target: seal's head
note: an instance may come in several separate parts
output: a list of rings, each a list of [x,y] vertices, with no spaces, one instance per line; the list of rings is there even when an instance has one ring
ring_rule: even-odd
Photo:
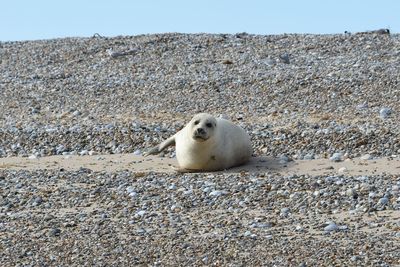
[[[214,117],[209,114],[203,113],[201,113],[194,116],[189,124],[193,139],[198,142],[202,142],[206,141],[213,136],[214,133],[217,126],[217,121]]]

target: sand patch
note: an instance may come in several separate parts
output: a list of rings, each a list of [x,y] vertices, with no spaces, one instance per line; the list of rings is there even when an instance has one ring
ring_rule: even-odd
[[[177,166],[177,162],[175,158],[170,158],[154,156],[145,157],[131,154],[115,154],[110,155],[60,156],[62,155],[44,157],[40,157],[36,159],[31,159],[24,157],[18,157],[0,158],[0,169],[13,170],[19,170],[23,169],[28,170],[51,169],[77,170],[81,168],[87,168],[96,171],[105,171],[109,172],[125,170],[136,172],[174,173],[172,166]],[[253,173],[268,172],[279,173],[283,175],[297,174],[302,175],[307,174],[312,176],[317,175],[331,175],[335,174],[352,175],[375,175],[379,174],[400,175],[400,158],[383,158],[371,160],[362,160],[358,158],[339,162],[333,162],[327,159],[303,160],[298,160],[280,164],[279,159],[268,157],[253,157],[248,164],[230,169],[225,171],[234,173],[247,172]]]

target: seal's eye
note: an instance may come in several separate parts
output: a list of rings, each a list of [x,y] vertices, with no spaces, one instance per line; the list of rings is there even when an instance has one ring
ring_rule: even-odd
[[[209,128],[211,128],[213,126],[212,123],[208,123],[205,125]]]
[[[199,124],[199,120],[196,120],[194,123],[195,125]]]

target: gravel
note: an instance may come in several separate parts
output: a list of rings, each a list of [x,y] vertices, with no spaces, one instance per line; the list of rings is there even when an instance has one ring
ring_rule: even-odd
[[[244,127],[251,136],[255,153],[276,156],[285,155],[294,159],[327,157],[339,151],[353,158],[368,153],[378,157],[400,154],[399,78],[400,36],[372,32],[368,34],[336,35],[310,35],[288,34],[283,35],[171,34],[144,35],[109,38],[95,36],[91,38],[68,38],[49,40],[0,43],[0,157],[16,155],[27,156],[34,154],[40,156],[87,151],[102,153],[138,153],[176,132],[196,113],[204,111],[229,118]]]
[[[210,175],[206,173],[191,174],[133,173],[128,171],[111,173],[83,170],[71,172],[54,170],[22,171],[0,170],[0,227],[1,239],[0,266],[27,265],[155,265],[202,265],[205,257],[209,265],[273,265],[282,266],[306,264],[311,265],[353,265],[352,256],[358,255],[358,265],[392,266],[399,263],[400,253],[399,236],[400,194],[397,188],[400,184],[400,176],[373,175],[361,178],[356,176],[325,176],[294,175],[283,177],[276,174],[249,174],[221,173]],[[41,205],[32,205],[31,200],[43,199]],[[203,189],[210,187],[217,193],[211,194]],[[136,191],[135,198],[129,195]],[[316,197],[315,190],[321,193]],[[376,197],[371,197],[372,191]]]
[[[337,161],[363,156],[364,160],[400,155],[400,102],[399,87],[400,35],[371,32],[362,34],[326,35],[175,34],[57,39],[20,42],[0,42],[0,157],[23,156],[32,160],[49,155],[90,155],[128,153],[138,155],[181,129],[194,113],[207,112],[230,119],[245,128],[251,137],[255,155],[275,156],[283,165],[292,160],[326,158]],[[55,170],[21,171],[5,170],[0,167],[0,266],[101,266],[164,265],[195,266],[201,265],[248,266],[266,265],[285,266],[394,266],[400,264],[399,220],[400,208],[400,175],[374,174],[352,177],[345,170],[330,176],[293,175],[285,176],[272,173],[201,173],[181,174],[118,172],[95,172],[84,168],[77,171]],[[174,157],[174,150],[167,150],[163,156]]]

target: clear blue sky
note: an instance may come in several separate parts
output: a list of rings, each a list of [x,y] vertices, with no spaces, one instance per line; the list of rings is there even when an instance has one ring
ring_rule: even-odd
[[[388,28],[394,33],[398,33],[400,29],[400,1],[396,0],[297,0],[276,0],[272,1],[264,0],[152,0],[107,0],[1,0],[0,5],[0,41],[30,40],[66,37],[88,37],[96,33],[106,36],[129,35],[172,32],[193,33],[205,32],[210,33],[230,33],[245,32],[257,34],[302,33],[342,33],[347,30],[352,32]]]

